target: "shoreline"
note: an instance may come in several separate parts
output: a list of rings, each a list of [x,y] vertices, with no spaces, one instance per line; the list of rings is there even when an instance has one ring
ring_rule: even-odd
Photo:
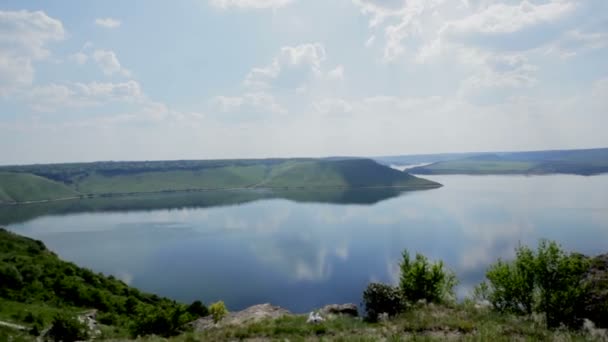
[[[98,198],[104,198],[123,197],[144,195],[184,193],[196,192],[231,191],[254,190],[268,190],[293,191],[316,190],[355,190],[394,189],[409,190],[413,191],[434,189],[443,187],[443,184],[438,183],[418,186],[405,185],[401,186],[397,185],[385,186],[316,186],[258,187],[254,186],[227,188],[202,188],[186,189],[168,190],[141,192],[107,193],[93,194],[84,194],[77,196],[66,197],[53,199],[42,200],[0,203],[0,207],[5,206],[24,206],[34,204],[50,203],[63,201],[78,200],[84,200]]]

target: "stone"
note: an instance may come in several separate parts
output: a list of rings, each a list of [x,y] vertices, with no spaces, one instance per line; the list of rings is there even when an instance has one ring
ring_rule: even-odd
[[[358,308],[356,304],[349,303],[347,304],[335,304],[327,305],[320,310],[319,313],[325,316],[338,315],[342,315],[356,317],[358,316]]]
[[[229,312],[226,317],[216,324],[210,316],[200,318],[190,324],[194,329],[196,331],[202,331],[214,327],[218,327],[232,325],[241,325],[260,321],[264,319],[276,319],[288,315],[292,315],[289,311],[283,308],[266,303],[252,306],[241,311],[233,312]]]

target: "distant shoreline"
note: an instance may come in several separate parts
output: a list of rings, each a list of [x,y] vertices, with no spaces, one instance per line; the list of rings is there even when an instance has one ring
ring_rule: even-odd
[[[53,199],[31,201],[13,202],[0,202],[0,206],[16,206],[36,204],[75,200],[82,200],[98,198],[105,198],[122,197],[143,195],[166,194],[200,192],[256,190],[272,190],[293,191],[316,190],[345,190],[349,189],[356,190],[386,189],[419,190],[426,190],[439,188],[443,186],[441,183],[412,186],[405,185],[383,186],[312,186],[290,187],[247,187],[225,188],[204,188],[186,189],[140,192],[111,193],[99,194],[84,194],[79,196],[75,196]]]

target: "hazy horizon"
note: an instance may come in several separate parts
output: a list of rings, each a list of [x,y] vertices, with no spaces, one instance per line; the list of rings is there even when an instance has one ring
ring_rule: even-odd
[[[608,2],[601,0],[462,0],[458,1],[388,0],[189,0],[172,3],[157,1],[52,2],[7,0],[0,7],[0,165],[66,162],[311,157],[344,156],[383,156],[446,153],[600,148],[608,145],[608,99]]]

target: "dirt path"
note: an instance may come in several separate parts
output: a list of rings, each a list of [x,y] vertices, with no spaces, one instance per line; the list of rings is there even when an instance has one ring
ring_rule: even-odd
[[[7,322],[1,321],[0,322],[0,326],[6,327],[18,330],[27,330],[27,327],[26,327],[19,325]]]

